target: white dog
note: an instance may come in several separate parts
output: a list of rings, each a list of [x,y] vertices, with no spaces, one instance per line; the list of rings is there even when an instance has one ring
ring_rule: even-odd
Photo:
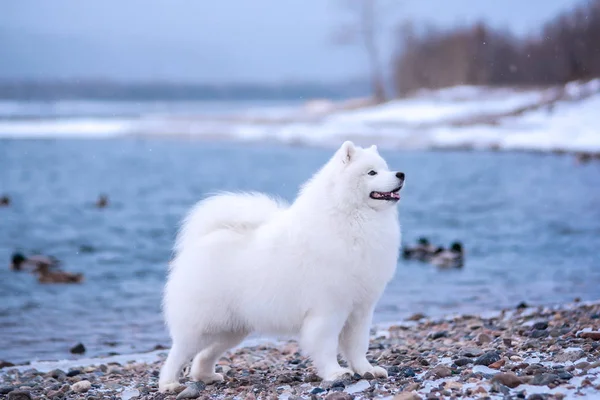
[[[302,188],[296,200],[289,206],[264,195],[254,193],[217,195],[199,202],[187,217],[178,236],[164,296],[164,314],[174,344],[160,373],[159,387],[162,392],[176,389],[181,368],[193,357],[190,373],[192,379],[209,383],[223,380],[223,376],[215,372],[216,361],[227,350],[237,345],[251,332],[285,335],[299,335],[301,349],[311,357],[320,377],[325,380],[335,380],[347,373],[372,374],[376,377],[387,377],[387,370],[370,364],[367,359],[370,326],[375,305],[395,271],[400,243],[400,230],[396,206],[404,180],[404,173],[391,171],[374,146],[364,149],[346,141],[330,160]],[[348,362],[350,369],[340,367],[337,358],[338,348]]]

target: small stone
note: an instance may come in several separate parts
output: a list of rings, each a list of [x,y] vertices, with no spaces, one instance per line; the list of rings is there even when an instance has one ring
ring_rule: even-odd
[[[506,361],[505,359],[502,359],[489,365],[489,368],[495,369],[499,369],[503,366],[505,365]]]
[[[424,314],[420,313],[416,313],[412,315],[408,318],[408,321],[418,321],[427,317]]]
[[[344,380],[343,379],[339,379],[332,382],[331,388],[345,388],[346,384]]]
[[[68,371],[66,374],[67,377],[73,377],[81,374],[82,372],[83,371],[76,369],[75,369]]]
[[[501,393],[505,395],[508,395],[510,392],[510,388],[498,382],[496,382],[492,384],[491,392]]]
[[[573,375],[568,372],[564,371],[562,371],[558,373],[558,377],[562,380],[569,380],[574,377],[573,376]]]
[[[317,375],[315,373],[311,373],[307,375],[306,375],[304,379],[304,382],[310,383],[311,382],[317,382],[321,381],[321,378]]]
[[[541,322],[537,322],[531,327],[535,330],[546,330],[548,327],[548,322],[544,321],[539,321]]]
[[[458,366],[464,366],[469,364],[473,362],[470,358],[462,357],[464,358],[460,358],[454,361],[454,364]]]
[[[16,389],[12,386],[0,386],[0,395],[5,395],[14,390]]]
[[[82,380],[71,385],[71,389],[75,392],[80,393],[86,392],[91,388],[91,384],[92,383],[87,380]]]
[[[533,338],[544,338],[548,336],[549,336],[549,332],[545,330],[534,330],[530,333],[530,337]]]
[[[370,372],[367,372],[361,377],[367,380],[370,380],[375,379],[374,375]]]
[[[50,377],[51,377],[59,381],[62,381],[66,379],[67,375],[65,372],[59,369],[54,369],[44,375]]]
[[[542,374],[535,375],[533,379],[532,379],[530,383],[531,385],[542,386],[546,386],[559,380],[559,376],[555,374],[549,373],[540,373]]]
[[[439,331],[430,335],[430,337],[433,341],[434,340],[447,337],[448,336],[448,332],[446,331]]]
[[[32,398],[29,392],[27,391],[17,390],[15,390],[8,393],[7,400],[31,400]]]
[[[513,373],[508,372],[510,373],[499,373],[495,375],[492,379],[492,382],[497,382],[510,388],[515,388],[521,384],[523,383],[521,379]]]
[[[326,390],[322,388],[319,387],[315,387],[315,389],[314,387],[310,393],[311,394],[319,394],[325,392],[326,392]]]
[[[498,352],[494,351],[489,351],[480,356],[475,360],[474,364],[477,365],[482,365],[487,366],[500,360],[500,356]]]
[[[409,392],[405,391],[393,397],[393,400],[421,400],[422,398],[415,392]]]
[[[541,394],[536,393],[527,397],[527,400],[546,400],[545,396]]]
[[[333,392],[335,393],[331,393],[325,397],[325,400],[353,400],[353,396],[347,393],[341,392]]]
[[[528,308],[528,304],[524,302],[520,302],[516,307],[516,309],[521,309]]]
[[[409,367],[402,367],[399,372],[398,375],[400,375],[406,378],[417,376],[413,368]]]
[[[192,382],[187,388],[177,395],[176,400],[186,399],[194,399],[199,397],[204,390],[206,386],[203,382],[199,381],[195,382]]]
[[[420,389],[421,385],[419,382],[415,382],[411,384],[410,384],[405,387],[404,392],[409,392],[416,391]]]
[[[600,332],[598,331],[592,331],[588,332],[582,332],[578,335],[580,338],[596,340],[600,340]]]
[[[461,353],[462,355],[466,357],[478,357],[483,354],[483,351],[481,349],[472,347],[466,347]]]
[[[82,354],[86,352],[86,348],[85,347],[82,343],[78,343],[77,345],[73,346],[70,350],[71,353],[74,354]]]
[[[430,374],[437,379],[442,378],[448,377],[452,375],[452,370],[448,367],[444,365],[438,365],[430,371]]]
[[[503,338],[503,344],[508,347],[511,347],[512,345],[512,339],[510,338]]]
[[[492,342],[492,338],[488,335],[484,333],[480,333],[477,337],[476,339],[476,343],[480,345],[488,344]]]

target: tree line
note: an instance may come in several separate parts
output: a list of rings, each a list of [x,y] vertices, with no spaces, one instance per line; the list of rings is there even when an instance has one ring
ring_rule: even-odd
[[[518,37],[508,32],[493,28],[483,23],[443,30],[434,28],[418,29],[410,23],[405,23],[397,32],[399,47],[392,61],[392,75],[395,92],[401,96],[422,88],[437,88],[463,84],[482,85],[544,85],[564,83],[568,81],[600,77],[600,0],[588,0],[571,10],[562,13],[544,25],[539,33]]]

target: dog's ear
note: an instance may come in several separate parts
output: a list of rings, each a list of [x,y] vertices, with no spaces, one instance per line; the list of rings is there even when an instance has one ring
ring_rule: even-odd
[[[342,162],[345,164],[351,162],[356,152],[356,148],[353,142],[349,141],[345,141],[342,145],[340,149],[340,151],[342,158]]]

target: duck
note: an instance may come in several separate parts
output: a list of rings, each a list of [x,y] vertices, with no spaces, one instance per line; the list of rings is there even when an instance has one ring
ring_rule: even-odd
[[[13,253],[11,260],[10,269],[14,271],[29,270],[34,271],[41,266],[47,266],[48,269],[56,267],[60,265],[60,261],[53,257],[49,256],[37,255],[33,255],[29,257],[25,257],[22,253]]]
[[[462,243],[458,242],[453,242],[448,250],[442,247],[438,247],[431,256],[429,260],[430,263],[444,269],[457,268],[462,268],[464,263],[464,252],[463,248]]]
[[[96,202],[96,207],[99,208],[105,208],[108,204],[108,197],[105,195],[100,195],[97,201]]]
[[[413,259],[421,261],[427,261],[428,257],[432,255],[437,248],[431,244],[428,239],[424,237],[419,237],[416,247],[410,248],[410,247],[403,249],[403,259]]]
[[[47,264],[43,264],[38,266],[34,272],[38,274],[38,282],[43,284],[50,283],[81,283],[83,280],[83,274],[79,273],[74,273],[63,271],[52,271]]]
[[[11,201],[10,197],[6,195],[4,195],[0,197],[0,207],[6,207],[10,205]]]

